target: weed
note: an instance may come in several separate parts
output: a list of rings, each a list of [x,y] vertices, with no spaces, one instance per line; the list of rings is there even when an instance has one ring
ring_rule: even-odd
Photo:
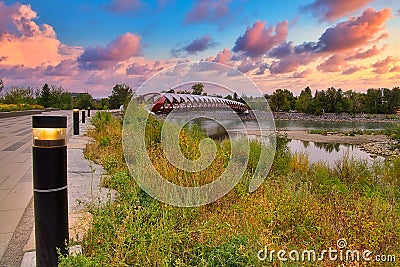
[[[336,239],[346,238],[351,249],[368,249],[380,254],[393,254],[400,259],[400,255],[396,248],[400,247],[400,158],[394,158],[390,161],[369,164],[355,160],[347,155],[332,168],[321,162],[310,165],[306,154],[291,154],[287,147],[287,137],[277,138],[277,148],[271,172],[257,191],[249,194],[246,186],[257,164],[261,143],[251,142],[250,160],[243,178],[235,188],[216,202],[198,208],[180,208],[162,204],[145,193],[130,175],[125,164],[121,144],[121,121],[102,113],[95,121],[96,129],[88,133],[94,140],[86,149],[86,156],[102,164],[108,175],[103,184],[118,191],[118,197],[113,203],[107,202],[101,207],[92,207],[90,211],[93,215],[93,225],[83,241],[83,255],[62,257],[60,266],[263,266],[267,264],[283,266],[281,262],[261,262],[256,259],[258,250],[267,246],[271,249],[326,249],[336,246]],[[151,116],[147,124],[146,141],[149,156],[160,173],[175,183],[197,184],[211,181],[217,175],[229,164],[232,143],[228,140],[216,142],[217,154],[212,166],[199,174],[187,174],[173,168],[162,153],[160,143],[160,130],[163,122]],[[185,127],[181,134],[180,144],[182,152],[188,157],[196,158],[199,154],[196,149],[204,135],[198,128]],[[312,266],[316,263],[301,262],[290,266]],[[321,262],[320,266],[329,266],[333,262]]]

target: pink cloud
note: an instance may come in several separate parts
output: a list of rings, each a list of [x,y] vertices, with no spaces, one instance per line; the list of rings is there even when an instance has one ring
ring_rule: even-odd
[[[83,51],[78,47],[74,47],[63,44],[57,39],[54,29],[49,24],[43,24],[39,25],[34,21],[37,17],[37,13],[31,9],[31,5],[23,5],[17,2],[9,6],[0,1],[0,55],[2,58],[0,65],[4,67],[18,65],[24,65],[28,67],[35,67],[43,64],[48,65],[55,65],[59,63],[63,60],[75,58]]]
[[[45,73],[46,75],[55,76],[72,76],[76,74],[78,74],[78,66],[76,60],[64,60],[59,63],[59,64],[55,66],[51,66],[51,65],[46,68]]]
[[[400,65],[397,65],[393,67],[390,69],[390,72],[400,72]]]
[[[214,62],[230,66],[233,66],[235,62],[233,60],[233,55],[231,51],[227,48],[224,48],[222,51],[218,52],[216,56],[210,56],[204,59],[204,61],[209,62]]]
[[[365,46],[366,45],[380,40],[387,37],[386,33],[381,34],[377,37],[376,35],[384,29],[384,24],[391,16],[391,9],[387,8],[376,12],[373,8],[369,8],[364,11],[360,17],[351,17],[348,21],[342,22],[328,29],[322,34],[317,43],[313,42],[304,43],[301,45],[295,47],[295,53],[301,53],[306,51],[318,53],[323,52],[334,52],[347,50]]]
[[[373,71],[375,73],[379,74],[383,74],[388,73],[393,63],[397,64],[398,60],[397,58],[392,56],[388,56],[383,60],[378,61],[371,65],[375,68]]]
[[[157,61],[139,57],[141,50],[141,37],[130,33],[119,36],[107,46],[101,47],[89,47],[85,49],[64,44],[59,41],[53,28],[48,24],[36,24],[37,13],[28,5],[23,5],[16,3],[9,6],[0,1],[0,74],[7,87],[15,85],[20,86],[41,87],[44,83],[55,84],[62,87],[71,92],[77,92],[90,91],[94,97],[108,96],[116,83],[126,83],[134,88],[140,85],[146,78],[165,67],[170,65],[174,62],[167,60]],[[140,75],[133,75],[136,71]]]
[[[229,49],[225,48],[224,47],[223,51],[219,52],[216,57],[214,61],[215,62],[223,64],[229,65],[228,63],[231,59],[232,58],[232,54]]]
[[[281,58],[282,58],[289,55],[293,53],[294,47],[292,43],[293,42],[285,42],[272,49],[268,54],[270,57]]]
[[[141,65],[137,63],[134,63],[130,65],[126,70],[127,75],[143,75],[150,71],[148,65]]]
[[[237,52],[241,52],[248,56],[253,57],[258,57],[263,55],[270,51],[274,47],[284,42],[288,34],[288,21],[284,21],[277,24],[276,27],[271,26],[266,29],[266,22],[262,21],[256,21],[252,26],[247,28],[246,32],[236,40],[235,45],[231,51]]]
[[[295,72],[293,73],[292,78],[305,78],[311,74],[312,72],[312,70],[311,69],[307,69],[301,72]]]
[[[345,61],[345,57],[344,56],[340,54],[336,54],[331,56],[317,67],[318,70],[322,72],[337,72],[342,70],[342,68],[347,66]]]
[[[181,48],[176,48],[171,50],[171,55],[176,57],[180,56],[180,53],[184,51],[188,53],[187,54],[191,55],[195,55],[199,52],[202,52],[210,48],[216,47],[215,46],[219,43],[217,43],[207,34],[203,36],[194,40],[189,44]]]
[[[237,69],[242,72],[245,73],[246,73],[257,68],[260,63],[258,62],[254,62],[254,61],[250,59],[244,58],[241,62],[239,66],[237,66]]]
[[[129,13],[140,9],[145,5],[142,1],[138,0],[111,0],[111,3],[107,4],[104,6],[106,10],[112,13],[116,13],[118,14],[125,13]]]
[[[295,71],[301,66],[306,65],[316,60],[319,56],[318,54],[314,54],[309,52],[304,52],[301,54],[297,54],[293,53],[284,57],[277,61],[273,61],[270,66],[269,69],[271,74],[278,74],[291,72]]]
[[[141,64],[139,63],[133,63],[126,68],[126,74],[132,76],[139,76],[141,77],[143,81],[147,79],[156,73],[173,64],[171,62],[167,61],[161,63],[160,61],[148,61],[148,63],[141,62]]]
[[[116,65],[117,63],[139,55],[141,51],[141,37],[137,35],[128,32],[123,35],[118,36],[115,40],[105,47],[91,47],[85,48],[84,52],[78,59],[81,67],[87,69],[107,69],[112,67]]]
[[[342,72],[343,75],[349,75],[364,69],[366,68],[362,66],[352,66],[350,67]]]
[[[367,45],[373,42],[377,42],[384,34],[380,34],[378,38],[375,38],[383,28],[384,23],[391,15],[391,10],[389,9],[378,11],[369,8],[358,18],[353,17],[326,30],[320,37],[318,42],[308,42],[295,46],[290,42],[283,42],[269,51],[268,56],[273,57],[279,60],[272,62],[269,68],[272,74],[285,73],[295,71],[302,65],[306,65],[322,57],[331,56],[328,60],[317,67],[321,72],[333,72],[342,71],[342,67],[346,67],[344,60],[346,59],[345,55],[347,54],[347,60],[361,59],[373,56],[383,50],[373,47],[367,51],[359,50],[352,56],[349,56],[350,50],[353,54],[355,49]]]
[[[315,15],[321,19],[321,20],[334,21],[342,17],[349,15],[358,10],[373,0],[315,0],[310,4],[301,8],[302,11],[311,11]]]
[[[49,35],[54,36],[54,31],[50,30],[44,23],[41,27],[34,22],[33,19],[37,18],[37,13],[31,9],[31,5],[23,5],[19,3],[15,3],[8,7],[4,2],[0,2],[0,34],[7,33],[12,34],[16,36],[23,36],[32,37],[42,33],[42,30],[49,30]]]
[[[364,51],[365,50],[360,49],[353,55],[349,57],[345,58],[347,59],[345,60],[367,59],[366,58],[372,57],[377,55],[385,49],[386,47],[381,48],[383,49],[378,49],[376,45],[373,46],[373,47],[369,49]]]
[[[268,69],[269,65],[265,63],[261,63],[263,64],[260,64],[256,73],[254,74],[257,75],[263,75],[267,69]]]
[[[184,21],[185,24],[191,24],[208,21],[209,22],[214,22],[218,21],[222,18],[227,16],[229,13],[229,9],[228,5],[230,2],[230,0],[197,0],[192,8],[186,15]]]
[[[318,43],[314,49],[318,51],[341,51],[363,46],[375,40],[376,34],[383,30],[383,25],[391,16],[391,9],[387,8],[376,12],[373,8],[368,8],[363,12],[361,16],[356,18],[352,17],[348,21],[340,23],[333,27],[326,30],[321,36]]]

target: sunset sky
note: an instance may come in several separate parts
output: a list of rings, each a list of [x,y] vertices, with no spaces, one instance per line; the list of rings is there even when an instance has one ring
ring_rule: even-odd
[[[130,0],[34,1],[0,1],[0,76],[6,87],[15,86],[41,87],[45,83],[54,84],[72,92],[89,92],[95,97],[109,96],[115,83],[125,83],[135,88],[152,75],[170,66],[187,61],[208,61],[222,63],[238,69],[255,82],[263,92],[270,93],[278,88],[287,88],[297,94],[308,85],[313,91],[325,89],[332,86],[346,90],[365,91],[369,88],[400,86],[400,0],[362,0],[254,1],[246,0],[152,1]]]

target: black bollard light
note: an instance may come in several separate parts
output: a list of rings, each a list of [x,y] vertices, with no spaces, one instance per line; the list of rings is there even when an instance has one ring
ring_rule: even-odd
[[[75,135],[79,135],[79,109],[73,109],[73,134]]]
[[[82,113],[82,123],[85,123],[85,111],[83,108]]]
[[[87,108],[88,114],[87,114],[89,118],[91,116],[90,111],[91,111],[90,107]]]
[[[66,139],[67,117],[63,116],[32,116],[33,138],[33,146],[32,151],[33,167],[34,206],[35,228],[36,256],[36,266],[57,266],[58,258],[57,249],[64,255],[67,255],[67,243],[69,239],[68,226],[68,207],[67,184],[67,152]]]

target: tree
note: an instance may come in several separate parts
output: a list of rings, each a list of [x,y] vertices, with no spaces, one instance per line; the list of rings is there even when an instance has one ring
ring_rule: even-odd
[[[198,83],[194,84],[191,88],[192,90],[192,94],[197,95],[202,95],[202,93],[204,88],[204,84],[202,83]]]
[[[315,94],[314,101],[313,115],[314,114],[319,115],[324,113],[326,112],[325,107],[326,107],[327,99],[326,94],[324,90],[320,91],[319,93],[318,89]]]
[[[295,98],[293,95],[293,93],[286,89],[282,90],[283,89],[278,89],[270,96],[269,101],[270,106],[273,111],[289,111],[295,108]]]
[[[239,98],[236,92],[234,92],[233,96],[233,100],[236,101],[240,100],[239,99]]]
[[[109,108],[112,109],[119,109],[121,105],[125,105],[126,106],[129,102],[132,96],[133,96],[133,92],[131,88],[127,85],[123,84],[117,84],[113,87],[111,96],[109,96]]]
[[[7,104],[34,104],[35,102],[33,89],[29,87],[25,88],[21,87],[12,87],[5,93],[4,98],[4,103]]]
[[[100,101],[101,109],[106,110],[108,109],[110,104],[109,103],[109,98],[102,98]]]
[[[381,90],[377,89],[372,89],[372,88],[367,90],[367,93],[365,97],[365,101],[364,105],[366,113],[374,114],[377,113],[381,113],[379,112],[381,109]]]
[[[4,88],[4,84],[2,79],[0,79],[0,94]]]
[[[51,85],[50,89],[50,93],[49,102],[51,107],[63,109],[65,110],[70,109],[73,107],[73,103],[72,96],[70,93],[65,91],[62,87],[58,87],[55,85]]]
[[[313,113],[313,100],[312,93],[310,87],[306,87],[305,89],[301,91],[300,95],[296,101],[296,110],[300,112],[307,113]]]
[[[85,94],[79,94],[76,98],[74,102],[75,103],[74,106],[79,109],[87,109],[88,107],[92,108],[93,106],[92,101],[93,103],[93,99],[91,95],[87,93],[83,93]]]
[[[44,107],[47,108],[51,106],[50,103],[50,88],[46,82],[43,86],[38,99],[37,100],[38,103]]]

